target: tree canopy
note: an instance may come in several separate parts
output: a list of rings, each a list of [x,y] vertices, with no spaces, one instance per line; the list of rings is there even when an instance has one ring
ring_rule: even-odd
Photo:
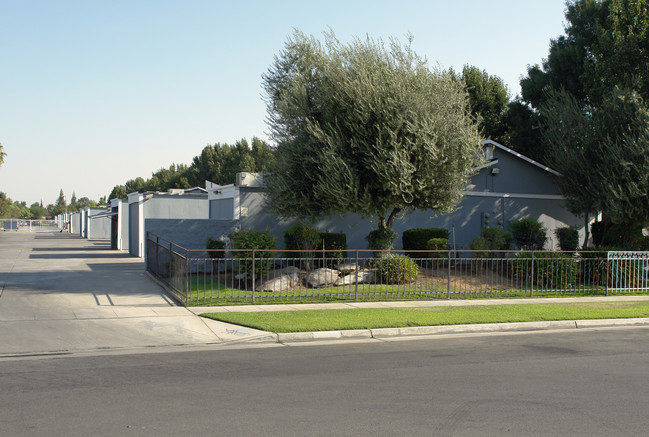
[[[474,66],[467,65],[463,68],[460,78],[464,83],[469,96],[470,107],[472,113],[480,122],[480,129],[483,137],[487,139],[491,139],[502,144],[508,144],[508,130],[507,115],[509,100],[509,93],[502,79],[496,76],[489,75],[487,71],[478,68]]]
[[[471,117],[468,96],[463,85],[451,71],[431,71],[425,60],[412,51],[411,47],[393,40],[387,48],[382,41],[356,39],[346,45],[338,41],[332,32],[326,33],[323,43],[296,30],[262,79],[267,98],[268,118],[272,136],[277,142],[276,163],[265,179],[269,207],[282,216],[316,217],[325,214],[357,213],[378,218],[378,229],[390,229],[397,215],[417,209],[450,210],[459,202],[467,182],[482,159],[477,122]]]
[[[0,168],[4,162],[4,161],[6,154],[4,151],[4,148],[2,144],[0,142]]]
[[[542,65],[529,67],[527,76],[521,80],[522,96],[519,111],[523,116],[521,126],[514,128],[517,134],[527,131],[540,134],[543,146],[543,160],[562,174],[559,185],[572,211],[587,218],[589,212],[602,211],[617,223],[636,223],[649,221],[649,203],[645,201],[649,189],[645,174],[649,170],[647,132],[649,122],[646,104],[649,98],[649,6],[647,0],[580,0],[567,3],[565,35],[551,41],[548,58]]]
[[[245,139],[237,141],[232,145],[225,143],[218,143],[204,147],[200,154],[194,157],[190,165],[180,164],[173,164],[167,168],[162,168],[152,174],[151,178],[146,180],[141,177],[129,180],[123,185],[116,185],[108,196],[108,200],[115,198],[125,198],[128,193],[150,191],[166,191],[171,188],[188,188],[204,185],[206,180],[222,185],[235,183],[236,174],[240,172],[266,172],[274,160],[273,148],[261,139],[253,137],[250,143]]]

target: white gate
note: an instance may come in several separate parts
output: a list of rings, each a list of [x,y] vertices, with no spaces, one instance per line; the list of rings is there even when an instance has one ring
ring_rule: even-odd
[[[649,252],[639,251],[610,251],[607,253],[608,269],[608,276],[607,287],[608,291],[628,292],[639,291],[646,291],[649,287]]]

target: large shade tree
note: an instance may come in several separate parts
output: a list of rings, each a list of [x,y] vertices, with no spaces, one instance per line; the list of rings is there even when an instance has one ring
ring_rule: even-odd
[[[598,106],[582,106],[572,94],[566,91],[557,92],[551,91],[542,107],[544,126],[543,133],[548,145],[549,163],[563,175],[558,180],[562,193],[566,196],[568,207],[576,214],[583,215],[588,223],[588,213],[602,211],[615,222],[632,226],[649,222],[649,111],[638,93],[627,89],[620,90],[616,88],[603,97],[602,103]]]
[[[277,142],[276,163],[265,179],[269,207],[280,215],[286,217],[313,217],[350,212],[378,218],[378,229],[390,229],[398,216],[416,209],[451,210],[459,201],[470,177],[482,159],[477,123],[471,115],[467,94],[463,85],[452,72],[434,70],[406,44],[393,41],[387,46],[381,41],[355,39],[347,45],[338,41],[332,32],[326,33],[323,43],[296,30],[263,78],[268,107],[268,119],[273,139]]]

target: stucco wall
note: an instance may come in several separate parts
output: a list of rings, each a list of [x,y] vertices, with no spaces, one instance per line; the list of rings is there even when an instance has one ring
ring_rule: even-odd
[[[145,220],[145,235],[149,232],[172,242],[187,249],[205,249],[205,244],[208,237],[219,238],[225,238],[233,231],[237,229],[238,223],[234,221],[199,219],[157,219],[151,218]]]
[[[104,208],[89,208],[86,215],[87,237],[89,239],[110,239],[111,233],[111,222],[109,217],[91,218],[96,215],[106,213],[108,209]]]

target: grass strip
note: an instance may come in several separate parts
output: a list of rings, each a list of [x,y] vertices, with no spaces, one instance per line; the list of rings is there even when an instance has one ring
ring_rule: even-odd
[[[282,311],[209,313],[202,316],[225,322],[277,333],[401,327],[516,322],[570,320],[630,318],[649,317],[649,302],[611,302],[606,303],[534,304],[522,304],[471,306],[398,308],[338,309]]]

